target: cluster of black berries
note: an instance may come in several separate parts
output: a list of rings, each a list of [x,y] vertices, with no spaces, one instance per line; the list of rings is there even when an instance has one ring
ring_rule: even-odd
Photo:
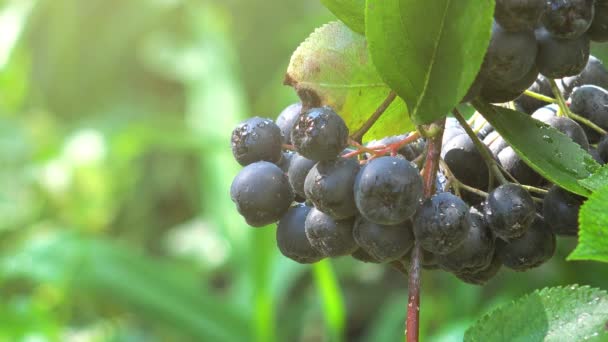
[[[465,102],[479,95],[486,101],[494,103],[503,103],[515,99],[537,79],[539,74],[547,78],[557,79],[579,74],[588,62],[591,41],[603,42],[608,40],[608,1],[604,0],[496,0],[495,15],[490,44],[477,80],[465,98]]]
[[[318,108],[302,111],[300,105],[292,105],[283,111],[275,123],[271,119],[251,118],[237,126],[232,135],[233,155],[244,167],[232,183],[231,196],[241,214],[250,225],[258,227],[277,222],[277,245],[284,255],[300,263],[314,263],[324,258],[350,255],[364,262],[384,263],[396,261],[407,264],[412,246],[416,240],[423,249],[422,266],[428,269],[440,268],[449,271],[468,283],[482,284],[495,275],[502,265],[518,270],[525,270],[539,265],[551,257],[555,248],[555,235],[538,213],[531,195],[517,184],[507,184],[493,189],[484,203],[473,197],[468,202],[476,201],[472,207],[461,198],[445,189],[446,181],[441,173],[438,178],[438,193],[423,201],[423,187],[419,169],[412,161],[422,154],[425,144],[422,139],[401,147],[390,156],[359,154],[358,159],[348,148],[348,129],[341,117],[328,107]],[[460,181],[478,187],[488,187],[488,172],[482,159],[472,145],[471,139],[458,124],[448,120],[444,141],[443,159]],[[367,148],[397,144],[408,136],[398,136],[368,143]],[[288,146],[296,151],[285,150]]]

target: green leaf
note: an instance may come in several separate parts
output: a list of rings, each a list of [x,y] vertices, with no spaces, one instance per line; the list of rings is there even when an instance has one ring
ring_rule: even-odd
[[[582,206],[579,213],[579,241],[577,247],[568,258],[568,260],[594,260],[604,262],[608,262],[608,184],[602,188],[594,192],[586,202]]]
[[[361,34],[365,34],[365,0],[321,0],[321,3],[326,7],[339,19],[353,31]]]
[[[326,324],[330,333],[331,341],[340,341],[344,340],[344,330],[346,318],[343,296],[335,273],[331,265],[331,261],[326,259],[314,264],[313,271],[315,281],[322,303]]]
[[[605,291],[575,285],[567,287],[549,288],[534,292],[516,301],[501,307],[486,315],[476,322],[465,334],[464,341],[507,341],[511,342],[520,341],[524,342],[539,341],[580,341],[597,338],[605,341],[608,336],[606,329],[608,317],[608,297]]]
[[[329,105],[343,117],[352,133],[359,129],[386,98],[391,90],[381,79],[369,58],[364,37],[355,33],[339,22],[331,22],[318,29],[307,38],[292,55],[286,77],[286,83],[294,87],[305,106],[313,107],[323,105]],[[407,113],[407,109],[403,101],[397,99],[391,104],[383,115],[366,135],[364,140],[369,140],[406,132],[413,129]]]
[[[430,1],[408,0],[367,0],[365,24],[370,53],[373,61],[382,77],[408,105],[414,123],[419,124],[428,123],[445,116],[461,101],[472,84],[480,68],[490,39],[493,16],[494,0],[440,0]]]
[[[186,340],[209,341],[240,341],[249,340],[249,318],[227,303],[227,299],[202,287],[200,277],[193,273],[181,270],[179,264],[160,261],[135,252],[130,248],[102,238],[93,239],[69,232],[48,232],[27,240],[15,253],[5,253],[0,260],[0,274],[3,278],[12,277],[19,279],[23,277],[43,283],[67,284],[75,293],[92,298],[101,298],[105,303],[113,303],[150,320],[156,324],[168,326],[188,337]]]
[[[580,184],[591,191],[595,191],[607,185],[608,185],[608,165],[605,165],[588,178],[579,181]]]
[[[475,107],[512,147],[522,159],[527,164],[538,173],[553,183],[565,189],[583,196],[587,196],[591,193],[577,182],[580,180],[587,178],[601,166],[585,151],[564,134],[545,124],[532,118],[528,115],[502,107],[486,104],[479,101],[474,101]]]

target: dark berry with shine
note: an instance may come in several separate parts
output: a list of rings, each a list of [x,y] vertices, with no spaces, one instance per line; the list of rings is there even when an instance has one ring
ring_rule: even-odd
[[[605,89],[608,88],[608,71],[600,60],[594,56],[590,56],[586,65],[582,72],[576,75],[563,78],[557,85],[561,84],[563,94],[567,99],[571,94],[573,89],[585,85],[594,85]]]
[[[538,53],[536,63],[539,72],[546,77],[555,79],[579,74],[586,67],[590,52],[590,42],[586,34],[573,39],[561,39],[554,36],[542,27],[535,31],[538,44]]]
[[[279,128],[280,128],[283,139],[283,143],[287,144],[291,144],[291,132],[300,113],[302,109],[302,103],[296,103],[287,107],[281,112],[277,118],[276,123]]]
[[[496,21],[493,25],[491,40],[480,71],[484,84],[482,88],[486,88],[486,82],[491,81],[496,85],[503,84],[512,84],[524,78],[534,66],[537,52],[537,43],[533,32],[529,30],[518,32],[510,32],[503,29]]]
[[[608,160],[608,136],[603,136],[598,144],[597,149],[597,154],[599,155],[600,159],[600,164],[605,164]]]
[[[554,36],[563,39],[573,39],[581,36],[590,28],[594,15],[594,0],[547,0],[547,8],[543,17],[542,22],[545,28]]]
[[[504,169],[522,184],[531,185],[540,185],[544,179],[541,176],[524,162],[511,146],[507,146],[498,153],[497,157]]]
[[[230,192],[232,201],[236,204],[238,212],[243,216],[249,225],[256,227],[264,226],[278,221],[285,213],[294,199],[294,194],[289,184],[287,177],[279,167],[274,164],[267,162],[257,162],[247,166],[240,171],[233,181]]]
[[[392,226],[380,225],[367,220],[360,216],[356,221],[353,233],[355,240],[360,247],[375,260],[383,263],[397,260],[404,256],[412,247],[414,243],[414,237],[410,221],[400,224]]]
[[[608,41],[608,2],[604,0],[596,0],[595,4],[593,21],[587,33],[591,40],[597,42],[604,42]]]
[[[323,255],[329,257],[335,257],[349,255],[356,251],[358,248],[353,236],[354,218],[350,218],[342,220],[337,220],[315,208],[313,208],[305,219],[305,227],[306,235],[311,245]]]
[[[277,226],[276,237],[278,247],[283,255],[299,263],[307,264],[319,261],[324,257],[317,250],[313,248],[308,239],[305,232],[305,221],[312,208],[303,204],[298,204],[288,209],[286,214],[282,217]]]
[[[360,248],[351,254],[353,258],[359,261],[366,263],[376,263],[376,264],[380,263],[379,261],[375,259],[361,248]]]
[[[455,136],[443,144],[442,149],[441,156],[449,167],[449,168],[457,179],[467,185],[480,189],[487,188],[489,177],[488,169],[481,155],[470,137],[465,132]]]
[[[451,272],[462,272],[466,271],[471,273],[483,270],[489,266],[493,258],[495,250],[495,238],[486,221],[482,213],[472,207],[467,218],[469,221],[469,230],[462,244],[455,250],[449,254],[441,255],[437,255],[438,262],[441,268]]]
[[[603,129],[608,129],[608,91],[600,87],[589,85],[584,85],[573,90],[570,99],[571,104],[570,108],[573,112],[590,120]],[[601,137],[597,132],[585,126],[584,128],[590,143],[598,143]]]
[[[288,176],[289,182],[291,186],[294,191],[298,196],[305,197],[304,184],[305,186],[305,180],[310,170],[315,166],[316,162],[300,155],[296,153],[291,162],[288,171]]]
[[[534,202],[530,194],[519,185],[509,183],[500,186],[492,191],[489,195],[485,204],[484,213],[485,218],[495,235],[504,240],[509,240],[523,235],[534,221],[536,210]]]
[[[517,32],[518,31],[533,30],[538,23],[545,9],[545,0],[496,0],[495,14],[494,15],[496,20],[505,30]]]
[[[553,231],[556,235],[573,236],[577,236],[579,227],[578,222],[578,216],[580,208],[584,200],[584,198],[566,191],[557,186],[553,185],[545,196],[543,202],[543,215],[546,223]]]
[[[496,276],[499,271],[503,265],[500,259],[495,255],[490,264],[485,268],[481,270],[475,271],[466,271],[458,272],[454,273],[455,276],[464,282],[474,285],[483,285]]]
[[[282,153],[282,158],[275,164],[286,174],[287,174],[292,161],[295,157],[296,156],[295,152],[287,151]]]
[[[292,131],[291,138],[293,144],[298,152],[307,158],[318,161],[335,159],[347,146],[348,143],[349,131],[343,119],[334,111],[330,107],[312,108],[298,117]]]
[[[393,225],[404,222],[412,216],[417,208],[423,193],[422,179],[417,168],[405,159],[394,157],[381,157],[370,161],[361,169],[356,179],[354,187],[356,205],[360,213],[367,219],[378,224]]]
[[[524,93],[524,91],[534,83],[538,76],[538,70],[534,65],[523,77],[511,82],[496,81],[490,79],[486,80],[481,90],[480,97],[486,101],[492,103],[502,103],[517,99],[520,96]]]
[[[358,213],[355,203],[354,194],[354,183],[360,168],[359,163],[354,159],[339,158],[335,160],[318,162],[309,172],[305,180],[304,190],[307,199],[311,201],[317,209],[337,219],[342,219],[354,216]]]
[[[505,266],[517,271],[525,271],[539,266],[550,259],[554,254],[556,247],[556,239],[554,234],[541,217],[536,216],[532,224],[529,228],[523,235],[508,242],[497,240],[497,254]]]
[[[231,144],[233,154],[238,163],[245,166],[258,161],[278,162],[282,156],[282,143],[281,132],[278,126],[271,120],[258,117],[254,117],[246,120],[238,125],[232,132]]]
[[[456,250],[463,242],[467,236],[469,228],[469,221],[467,217],[469,209],[468,205],[460,198],[450,193],[439,193],[424,201],[414,216],[414,234],[416,239],[422,248],[433,253],[440,254],[447,254]]]

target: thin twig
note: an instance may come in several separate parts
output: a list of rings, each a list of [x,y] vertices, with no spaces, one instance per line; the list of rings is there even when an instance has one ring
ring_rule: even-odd
[[[388,108],[392,103],[395,99],[397,95],[394,91],[391,91],[384,101],[382,103],[364,124],[361,128],[360,128],[354,133],[351,136],[352,139],[358,142],[361,142],[363,137],[371,128]]]

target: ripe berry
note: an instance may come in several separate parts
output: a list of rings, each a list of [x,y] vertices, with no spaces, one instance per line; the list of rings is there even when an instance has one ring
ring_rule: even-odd
[[[518,31],[533,30],[539,21],[545,9],[545,0],[496,0],[495,17],[496,21],[504,28],[509,31],[517,32]]]
[[[230,192],[232,201],[236,204],[238,212],[244,217],[249,225],[256,227],[264,226],[278,221],[287,210],[295,198],[293,192],[290,187],[286,176],[278,166],[268,162],[257,162],[247,166],[240,171],[233,181]]]
[[[554,36],[563,39],[574,39],[584,34],[590,28],[594,14],[594,0],[547,0],[547,8],[543,17],[542,22],[546,29]]]
[[[538,70],[534,65],[523,77],[511,82],[507,82],[497,81],[489,79],[485,81],[481,91],[481,98],[492,103],[504,103],[516,99],[529,87],[534,83],[538,76]]]
[[[573,39],[561,39],[554,36],[543,28],[539,28],[535,32],[538,43],[538,54],[536,60],[536,65],[540,73],[549,78],[559,78],[576,75],[582,72],[588,60],[590,51],[590,42],[586,34]]]
[[[496,275],[502,266],[501,260],[496,256],[494,256],[490,264],[485,268],[481,270],[475,271],[469,271],[455,272],[454,275],[458,278],[464,282],[475,285],[483,285],[486,283]]]
[[[282,154],[282,143],[281,132],[278,126],[272,120],[255,117],[247,120],[241,123],[233,130],[231,141],[233,155],[239,164],[245,166],[258,161],[278,162],[281,158]]]
[[[589,85],[585,85],[575,89],[572,93],[570,99],[571,104],[570,107],[573,112],[590,120],[599,126],[604,129],[608,129],[608,91],[600,87]],[[585,126],[584,128],[590,143],[597,143],[601,137],[597,132]]]
[[[286,174],[287,174],[292,161],[296,155],[295,153],[290,151],[287,151],[282,153],[282,158],[275,164]]]
[[[329,107],[314,108],[298,116],[295,124],[292,129],[291,138],[292,142],[299,153],[307,158],[318,161],[335,159],[346,147],[348,142],[349,131],[343,119]]]
[[[537,52],[537,43],[532,31],[528,30],[519,32],[508,32],[495,22],[493,25],[491,40],[480,72],[484,79],[484,89],[486,86],[485,82],[490,80],[495,84],[512,84],[521,80],[527,75],[534,66]]]
[[[539,185],[544,180],[540,175],[526,164],[519,156],[511,146],[507,146],[498,153],[497,157],[504,169],[522,184],[531,185]]]
[[[287,144],[291,144],[291,132],[294,125],[302,109],[302,103],[295,103],[285,108],[277,117],[276,124],[280,128],[283,139],[283,143]]]
[[[596,42],[604,42],[608,41],[608,2],[601,0],[596,0],[595,4],[593,21],[590,28],[588,29],[587,34],[590,38],[592,40]]]
[[[414,233],[416,240],[422,248],[433,253],[440,254],[447,254],[455,250],[462,244],[468,233],[469,223],[467,218],[469,209],[468,205],[458,197],[450,193],[439,193],[424,201],[414,216]]]
[[[529,193],[525,189],[515,184],[509,183],[500,186],[492,191],[489,195],[485,204],[484,213],[487,223],[497,236],[505,240],[509,240],[523,235],[534,220],[536,210],[534,202]]]
[[[292,160],[288,170],[288,176],[289,182],[291,186],[294,191],[298,196],[305,197],[305,193],[304,188],[305,180],[309,172],[314,166],[316,163],[315,161],[308,159],[296,153],[295,157]]]
[[[550,104],[542,107],[538,109],[532,113],[532,118],[533,118],[542,122],[545,122],[551,118],[557,116],[557,112],[559,109],[558,105],[554,104]]]
[[[313,208],[305,219],[305,229],[306,235],[311,245],[323,255],[329,257],[335,257],[349,255],[356,251],[358,247],[353,237],[354,218],[342,220],[337,220],[315,208]]]
[[[414,238],[410,221],[400,224],[392,226],[380,225],[367,220],[360,216],[356,221],[353,232],[354,239],[361,248],[375,260],[382,263],[397,260],[404,256],[412,247],[414,243]]]
[[[588,151],[589,153],[595,161],[601,165],[602,165],[606,164],[605,160],[601,157],[600,153],[598,150],[598,148],[592,147],[590,147]],[[605,149],[608,148],[608,145],[607,144],[604,148],[606,154],[608,157],[608,151]],[[599,144],[598,147],[600,146]]]
[[[375,223],[389,225],[394,225],[404,222],[412,216],[416,209],[423,193],[422,179],[418,173],[418,169],[409,162],[403,159],[395,157],[381,157],[370,161],[361,169],[356,179],[354,187],[356,205],[362,216]]]
[[[366,263],[376,263],[376,264],[380,263],[379,261],[375,259],[361,248],[360,248],[351,254],[353,258],[359,261]]]
[[[304,190],[307,199],[311,201],[317,209],[337,219],[343,219],[357,215],[353,189],[355,180],[360,168],[359,163],[354,159],[348,159],[340,158],[335,160],[325,161],[318,162],[309,172],[305,180]]]
[[[593,56],[589,56],[588,62],[582,72],[577,75],[563,78],[557,85],[561,84],[563,90],[563,94],[566,98],[570,96],[574,88],[586,85],[594,85],[605,89],[608,88],[608,71],[600,60]]]
[[[551,230],[546,224],[542,218],[536,216],[532,224],[524,235],[506,242],[501,240],[497,240],[497,254],[505,266],[517,271],[524,271],[539,266],[550,259],[554,254],[556,246],[556,240],[555,236]]]
[[[578,224],[578,215],[580,207],[583,202],[584,198],[568,192],[555,185],[553,185],[545,196],[543,202],[543,213],[545,221],[555,234],[569,236],[577,236],[579,227]]]
[[[607,160],[608,162],[608,136],[603,136],[599,143],[598,142],[597,151],[601,161],[601,164],[606,163]]]
[[[277,226],[276,237],[278,247],[283,255],[299,263],[307,264],[320,261],[323,257],[317,250],[313,248],[308,239],[305,232],[305,220],[312,208],[301,203],[289,208],[286,214],[282,217]]]
[[[462,271],[473,272],[483,270],[489,266],[494,255],[495,247],[495,237],[485,221],[484,215],[472,207],[467,217],[469,228],[467,235],[461,245],[451,253],[443,255],[437,255],[438,262],[441,268],[451,272],[464,272]]]
[[[457,179],[467,185],[480,189],[487,188],[489,177],[488,169],[481,155],[471,139],[465,132],[455,136],[443,144],[441,156],[449,167],[449,168]]]

